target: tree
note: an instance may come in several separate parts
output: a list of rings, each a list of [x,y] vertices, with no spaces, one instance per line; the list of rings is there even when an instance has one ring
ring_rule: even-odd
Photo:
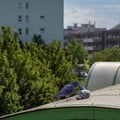
[[[38,35],[34,34],[33,39],[34,44],[35,43],[39,46],[40,45],[44,48],[46,45],[45,41],[43,40],[41,35]]]
[[[80,43],[75,39],[73,39],[68,45],[65,49],[65,55],[68,61],[71,61],[73,65],[73,69],[75,73],[76,73],[79,78],[79,79],[84,81],[84,79],[81,74],[83,72],[88,71],[89,67],[88,62],[88,52],[85,50],[84,49],[83,45]]]
[[[1,110],[0,115],[6,114],[14,112],[16,112],[23,109],[23,107],[24,106],[20,105],[20,100],[21,96],[18,93],[19,89],[19,85],[17,83],[17,75],[14,68],[15,62],[15,56],[19,55],[19,51],[20,53],[18,38],[17,40],[18,35],[17,33],[11,30],[11,28],[2,26],[2,34],[0,36],[0,68],[0,112]]]
[[[102,61],[106,62],[111,61],[118,61],[116,62],[120,61],[120,48],[116,47],[111,47],[113,48],[106,49],[102,51],[94,53],[92,57],[91,57],[89,61],[90,65],[91,65],[96,62]]]
[[[66,84],[75,80],[76,79],[77,79],[76,75],[72,72],[72,68],[73,68],[72,62],[67,60],[65,56],[65,52],[63,48],[62,49],[62,45],[61,41],[53,41],[52,43],[48,44],[45,50],[46,55],[45,58],[47,61],[49,65],[49,69],[53,72],[51,73],[54,74],[56,78],[55,84],[58,86],[59,90],[60,89]]]
[[[88,58],[88,53],[85,49],[84,51],[83,45],[79,43],[76,39],[74,39],[71,41],[72,42],[68,44],[67,48],[65,48],[65,52],[66,56],[69,61],[72,61],[73,65],[77,66],[75,65],[79,64],[84,64],[84,63]]]
[[[28,43],[28,41],[22,48],[18,38],[18,33],[14,31],[9,27],[4,27],[3,25],[2,29],[2,33],[0,36],[0,90],[0,115],[6,114],[38,106],[53,101],[53,97],[57,91],[61,89],[64,85],[73,81],[77,79],[77,77],[72,71],[73,65],[71,61],[66,57],[64,49],[62,47],[62,43],[59,41],[54,41],[50,43],[44,47],[40,44],[35,43],[37,42]]]
[[[53,94],[57,93],[56,92],[56,88],[53,81],[54,81],[55,77],[52,75],[50,70],[49,69],[47,64],[43,64],[38,58],[37,56],[37,52],[39,53],[40,53],[39,50],[37,51],[35,45],[33,48],[33,44],[29,44],[29,49],[25,49],[24,52],[24,58],[22,64],[22,68],[19,73],[20,77],[18,83],[19,81],[19,92],[22,98],[21,100],[21,104],[24,105],[24,109],[29,109],[27,108],[35,107],[41,105],[45,103],[47,103],[53,100]],[[54,87],[55,89],[52,88]]]

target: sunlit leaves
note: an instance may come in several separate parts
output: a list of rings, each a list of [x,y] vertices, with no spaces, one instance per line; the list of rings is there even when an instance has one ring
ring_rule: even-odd
[[[69,46],[68,45],[68,49],[63,49],[61,41],[56,40],[48,44],[44,44],[44,41],[41,40],[40,36],[36,39],[37,41],[31,43],[27,42],[22,48],[18,38],[18,33],[14,31],[9,27],[4,27],[3,25],[2,30],[2,32],[0,36],[0,115],[16,112],[22,110],[27,109],[38,106],[43,104],[48,103],[53,101],[53,96],[66,84],[78,79],[76,75],[72,72],[74,65],[80,62],[83,62],[86,57],[86,53],[83,49],[81,45],[75,42]]]
[[[91,65],[96,62],[98,62],[101,61],[99,62],[105,61],[103,62],[110,61],[116,61],[116,62],[120,61],[120,48],[116,47],[114,47],[112,48],[106,49],[102,51],[94,53],[90,60],[90,65]]]

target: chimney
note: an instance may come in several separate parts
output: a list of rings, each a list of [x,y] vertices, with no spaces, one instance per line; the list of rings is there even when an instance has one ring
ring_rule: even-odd
[[[89,20],[89,24],[90,26],[90,22]]]
[[[96,21],[94,21],[94,27],[96,25]]]

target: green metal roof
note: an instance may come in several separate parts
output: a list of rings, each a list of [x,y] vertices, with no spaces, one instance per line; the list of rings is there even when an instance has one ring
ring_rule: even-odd
[[[3,116],[0,117],[0,119],[7,120],[120,120],[120,84],[116,85],[114,85],[106,88],[94,91],[91,92],[91,95],[89,99],[76,100],[75,97],[72,97],[73,100],[68,101],[64,100],[57,101],[55,102],[40,106],[35,108],[20,112],[9,115]]]

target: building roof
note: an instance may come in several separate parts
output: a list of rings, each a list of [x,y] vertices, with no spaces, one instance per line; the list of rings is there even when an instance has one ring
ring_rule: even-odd
[[[76,22],[73,26],[68,26],[67,29],[64,29],[64,33],[65,35],[70,34],[74,33],[73,34],[85,33],[92,32],[97,32],[104,31],[107,29],[105,28],[96,28],[95,24],[96,23],[92,24],[90,22],[87,24],[81,24],[81,26],[78,26]]]
[[[119,24],[115,26],[112,28],[110,29],[113,30],[120,30],[120,22]]]
[[[91,107],[108,108],[119,109],[120,111],[120,84],[116,84],[118,85],[113,85],[102,89],[93,91],[91,92],[91,96],[89,98],[80,100],[76,100],[75,97],[72,97],[72,100],[68,101],[67,102],[64,98],[64,100],[61,100],[47,104],[37,107],[31,109],[16,113],[14,113],[10,115],[1,116],[0,118],[3,118],[19,114],[21,114],[34,111],[43,110],[55,108],[59,108],[74,107]]]
[[[90,98],[87,99],[77,100],[73,97],[73,100],[65,102],[67,101],[63,100],[52,103],[39,107],[38,106],[38,110],[40,108],[49,108],[62,107],[77,106],[75,107],[80,106],[91,106],[100,107],[115,108],[120,109],[120,84],[115,85],[111,86],[98,90],[92,91],[91,94]]]
[[[104,88],[108,86],[110,86],[116,84],[120,84],[120,62],[97,62],[93,64],[90,69],[88,73],[88,75],[85,82],[86,82],[85,85],[86,88],[92,91],[95,90]]]

